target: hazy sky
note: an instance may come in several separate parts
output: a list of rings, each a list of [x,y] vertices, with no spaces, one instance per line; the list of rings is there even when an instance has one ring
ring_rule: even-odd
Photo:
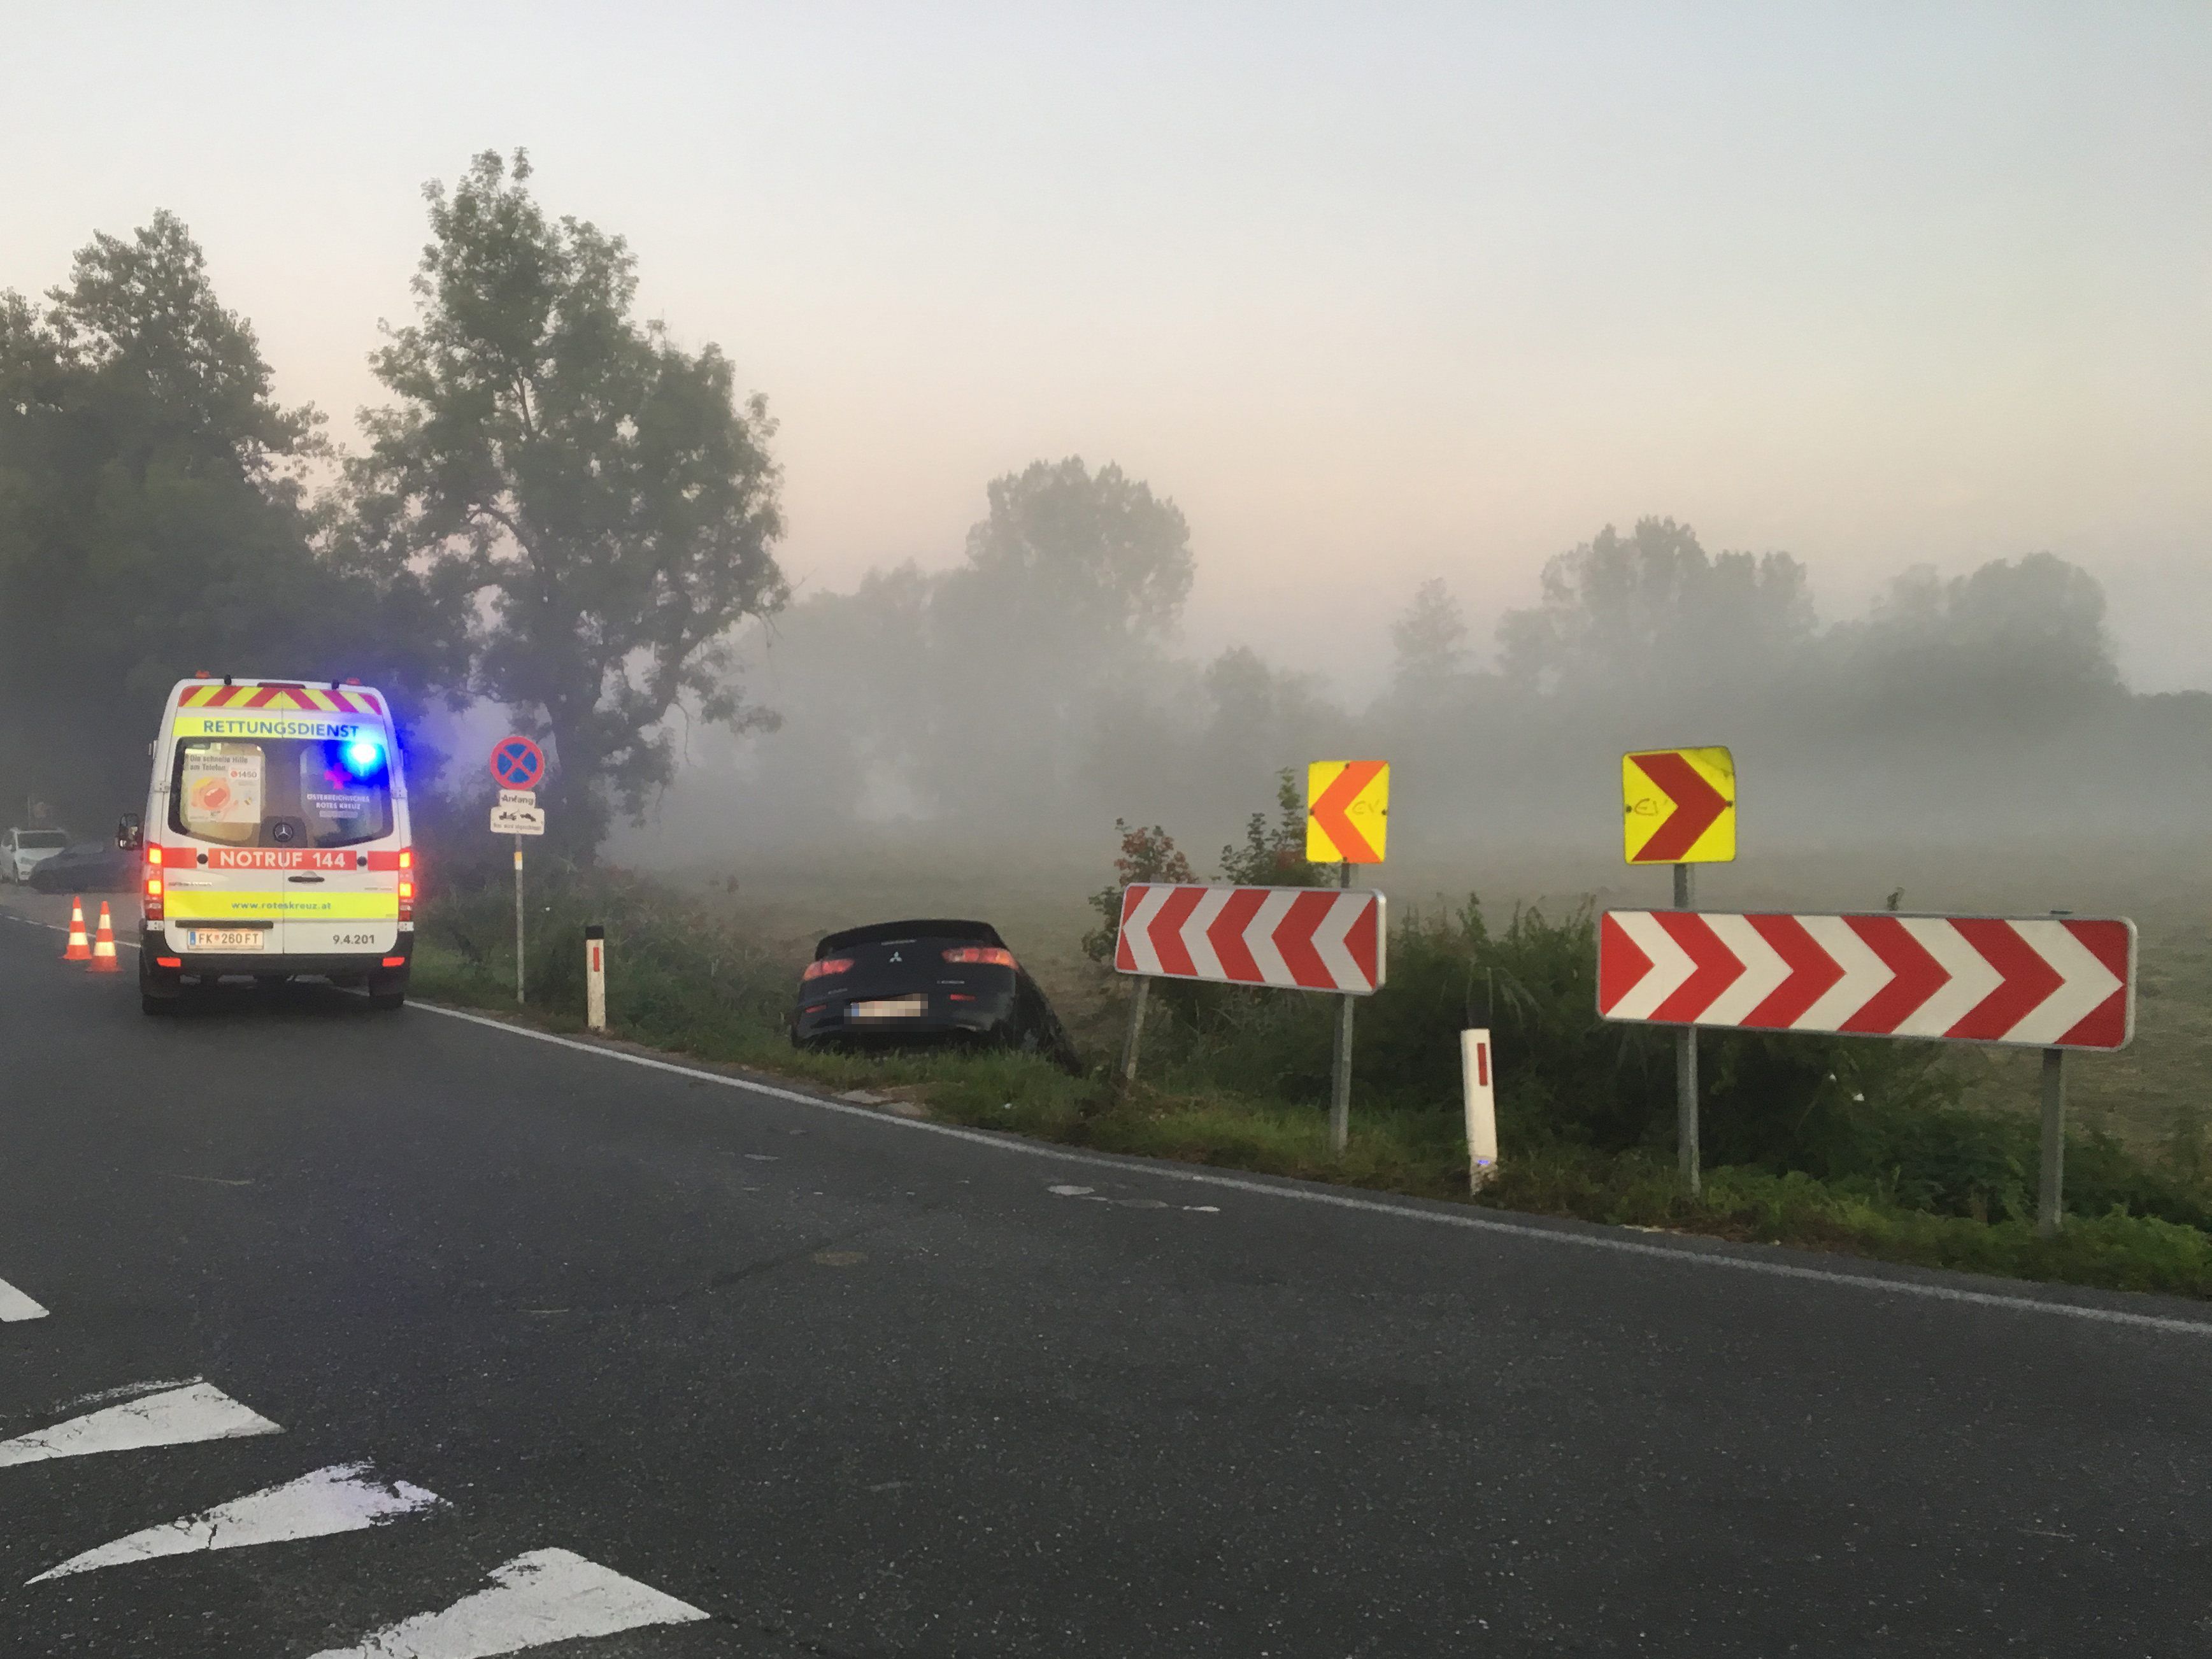
[[[2148,689],[2212,681],[2212,4],[1399,5],[411,6],[0,5],[9,94],[0,106],[0,287],[46,288],[94,228],[124,232],[167,205],[203,240],[225,301],[254,320],[286,399],[316,401],[349,436],[379,316],[400,318],[424,228],[418,187],[486,146],[530,148],[542,201],[626,234],[641,258],[645,304],[686,342],[720,341],[781,419],[793,575],[836,588],[884,561],[953,559],[989,477],[1041,456],[1115,459],[1184,507],[1200,563],[1189,632],[1366,684],[1389,617],[1425,576],[1445,575],[1479,623],[1531,599],[1540,560],[1611,521],[1671,513],[1717,547],[1786,548],[1810,562],[1826,611],[1851,611],[1896,569],[2055,549],[2106,580],[2127,668]]]

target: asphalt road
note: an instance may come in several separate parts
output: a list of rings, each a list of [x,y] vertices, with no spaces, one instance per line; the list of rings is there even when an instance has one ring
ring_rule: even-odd
[[[483,1599],[551,1560],[598,1579],[563,1608],[683,1607],[684,1619],[542,1650],[592,1656],[1686,1654],[2200,1654],[2212,1650],[2212,1518],[2206,1504],[2212,1328],[2194,1306],[2007,1286],[1586,1228],[1481,1224],[1450,1206],[1334,1202],[1329,1190],[1075,1156],[734,1086],[411,1007],[391,1016],[320,986],[240,995],[175,1021],[142,1017],[132,983],[63,969],[54,934],[0,917],[0,1279],[46,1314],[0,1323],[0,1443],[198,1386],[279,1432],[0,1463],[0,1655],[289,1659],[323,1652],[489,1654],[488,1630],[558,1632]],[[329,1469],[404,1506],[371,1527],[258,1543],[231,1521],[173,1533],[202,1547],[28,1582],[86,1552]]]

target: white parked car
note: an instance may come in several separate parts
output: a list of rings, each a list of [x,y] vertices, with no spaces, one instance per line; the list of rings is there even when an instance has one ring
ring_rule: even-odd
[[[68,845],[65,832],[55,830],[10,828],[0,842],[0,880],[20,884],[27,881],[34,866],[60,853]]]

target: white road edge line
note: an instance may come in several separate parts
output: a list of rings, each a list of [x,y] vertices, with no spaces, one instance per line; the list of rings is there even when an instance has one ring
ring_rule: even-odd
[[[1165,1164],[1142,1164],[1143,1172],[1157,1178],[1243,1192],[1278,1200],[1326,1206],[1464,1230],[1506,1234],[1533,1242],[1606,1251],[1893,1294],[2202,1336],[2212,1336],[2212,1322],[2179,1318],[1803,1267],[1792,1264],[1530,1225],[1494,1217],[1419,1209],[1340,1193],[1288,1188]],[[603,1046],[432,1003],[410,1001],[410,1007],[561,1048],[871,1121],[880,1126],[948,1137],[1012,1154],[1131,1174],[1133,1164],[1001,1134],[912,1119]]]
[[[4,1281],[0,1281],[0,1323],[34,1320],[48,1316],[48,1310],[21,1291]]]

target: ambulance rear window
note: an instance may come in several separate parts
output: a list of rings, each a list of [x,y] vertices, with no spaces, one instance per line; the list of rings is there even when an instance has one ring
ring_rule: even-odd
[[[380,734],[340,741],[295,738],[264,738],[249,741],[194,738],[179,741],[172,781],[170,827],[179,834],[239,847],[337,848],[375,840],[392,833],[392,816],[389,753]]]

